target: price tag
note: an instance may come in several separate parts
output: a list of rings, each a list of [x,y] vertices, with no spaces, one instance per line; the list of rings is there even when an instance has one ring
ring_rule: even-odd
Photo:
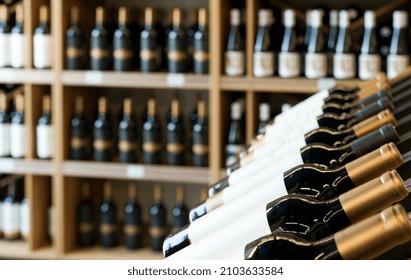
[[[12,159],[1,159],[0,162],[0,172],[3,173],[13,173],[15,170],[15,161]]]
[[[167,85],[171,87],[183,87],[185,84],[185,75],[183,74],[168,74],[167,77]]]
[[[318,79],[317,84],[317,88],[321,90],[325,89],[329,89],[335,86],[336,84],[336,80],[332,78],[320,78],[322,79]]]
[[[14,69],[1,69],[0,72],[0,80],[4,82],[13,82],[15,81],[17,77],[16,72]]]
[[[88,71],[85,73],[84,80],[86,84],[101,84],[103,81],[103,73],[102,73],[98,71]]]
[[[139,179],[144,178],[145,174],[145,172],[144,167],[136,165],[131,165],[127,167],[126,174],[128,178]]]

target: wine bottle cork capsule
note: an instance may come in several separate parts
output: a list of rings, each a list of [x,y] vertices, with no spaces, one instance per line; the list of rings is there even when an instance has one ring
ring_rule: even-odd
[[[185,190],[183,186],[179,186],[177,189],[176,194],[176,200],[179,204],[180,203],[184,202],[185,194]]]
[[[128,15],[127,10],[125,7],[120,7],[119,10],[119,18],[118,20],[119,24],[123,25],[127,23],[128,19]]]
[[[78,113],[82,113],[84,110],[84,104],[82,96],[76,96],[75,101],[75,112]]]
[[[40,8],[40,14],[39,16],[40,22],[47,22],[49,20],[48,13],[48,7],[46,5],[42,5]]]
[[[6,111],[7,109],[7,97],[5,93],[3,92],[1,92],[0,95],[0,110],[2,111]]]
[[[24,18],[23,10],[23,6],[22,4],[18,4],[16,7],[15,11],[16,13],[16,22],[23,22]]]
[[[51,100],[49,95],[44,95],[42,100],[43,106],[43,112],[50,112],[51,108]]]
[[[135,198],[137,195],[137,186],[134,184],[130,184],[128,190],[129,199],[130,198]]]
[[[79,10],[77,6],[73,6],[71,9],[71,21],[74,22],[78,22],[79,20]]]
[[[174,25],[181,25],[182,23],[182,10],[179,8],[174,8],[172,11],[172,19],[173,19],[172,21]]]
[[[205,103],[206,102],[199,100],[201,101],[198,101],[197,109],[198,113],[199,118],[200,117],[204,117],[206,116]]]
[[[16,96],[15,104],[16,102],[16,110],[19,112],[23,112],[24,110],[24,98],[22,94],[21,93]]]
[[[171,109],[171,113],[173,117],[178,117],[180,114],[180,104],[178,100],[179,99],[174,99],[172,100]]]
[[[162,189],[160,185],[156,185],[154,188],[154,201],[158,201],[157,202],[161,201],[162,197]]]
[[[126,115],[130,115],[132,112],[132,102],[130,98],[126,98],[125,100],[124,98],[124,105],[123,103],[124,109],[124,114]]]
[[[105,114],[107,111],[107,99],[104,97],[100,97],[98,101],[98,112],[101,114]]]
[[[104,22],[105,16],[105,12],[103,7],[100,6],[96,8],[96,23],[101,24]]]
[[[5,5],[0,5],[0,21],[4,21],[3,22],[7,21],[7,6]]]
[[[147,107],[147,112],[149,116],[154,116],[156,113],[156,103],[154,99],[150,99],[149,98]]]
[[[148,24],[153,24],[154,22],[154,12],[153,8],[149,7],[148,6],[145,10],[145,23]]]
[[[199,25],[203,25],[201,26],[207,25],[208,19],[207,10],[204,8],[202,8],[198,10],[198,21]]]
[[[105,182],[103,186],[103,194],[105,199],[107,199],[111,198],[112,194],[111,184],[109,182]]]

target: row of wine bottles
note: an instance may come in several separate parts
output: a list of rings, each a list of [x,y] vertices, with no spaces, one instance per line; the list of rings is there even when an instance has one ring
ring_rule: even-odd
[[[324,10],[307,10],[304,40],[300,39],[303,35],[296,25],[296,16],[294,10],[288,9],[283,12],[283,30],[274,29],[273,24],[275,20],[271,9],[260,9],[258,15],[258,26],[253,55],[253,73],[255,77],[267,77],[276,74],[284,78],[297,77],[303,75],[308,78],[315,79],[329,76],[339,79],[351,79],[357,77],[364,80],[368,80],[373,78],[386,67],[387,74],[390,79],[409,66],[408,15],[406,11],[395,11],[392,15],[392,33],[389,50],[382,53],[378,39],[377,31],[376,12],[369,10],[364,13],[364,31],[360,49],[356,49],[351,35],[350,24],[350,13],[346,10],[331,10],[329,16],[329,33],[325,34],[323,28]],[[240,10],[234,9],[230,12],[231,24],[225,58],[225,74],[232,76],[243,75],[245,70],[245,45],[244,34],[241,29]],[[274,44],[279,40],[283,43],[277,49]]]
[[[184,73],[192,71],[197,74],[206,74],[209,70],[208,13],[206,7],[194,11],[192,24],[187,30],[184,26],[184,14],[182,9],[176,7],[172,11],[172,20],[166,28],[160,25],[156,10],[148,6],[144,12],[144,27],[140,28],[137,23],[131,21],[129,10],[121,6],[118,11],[118,22],[114,29],[110,26],[103,7],[96,7],[96,23],[90,34],[89,54],[90,58],[89,69],[103,71],[103,70],[130,71],[138,69],[143,72],[156,72],[166,68],[169,73]],[[77,7],[72,7],[71,12],[71,23],[66,32],[66,69],[86,69],[87,53],[84,38],[84,32],[80,25],[79,12]]]
[[[118,216],[117,204],[113,197],[110,183],[104,183],[104,198],[99,207],[99,216],[95,217],[95,209],[90,194],[90,186],[86,183],[82,185],[82,197],[77,206],[77,237],[78,245],[82,247],[87,247],[95,245],[96,238],[98,235],[100,244],[103,248],[111,248],[119,245],[121,235],[124,245],[129,249],[137,249],[145,246],[146,237],[148,236],[151,249],[157,251],[161,250],[164,239],[171,231],[176,230],[188,224],[188,209],[185,203],[185,192],[184,187],[178,187],[176,193],[176,202],[171,211],[172,215],[172,228],[170,231],[167,215],[167,209],[163,202],[162,191],[161,186],[155,186],[153,202],[149,210],[150,214],[148,229],[142,217],[143,210],[138,200],[137,187],[132,184],[129,187],[128,200],[122,209],[124,216],[122,223],[119,221]]]
[[[13,240],[22,239],[27,240],[30,232],[30,217],[29,200],[23,197],[24,191],[24,180],[20,177],[4,177],[0,179],[1,186],[0,187],[0,238],[7,240]],[[1,196],[1,188],[7,188],[7,195],[4,197]]]
[[[411,240],[411,215],[404,210],[405,200],[411,190],[411,118],[409,114],[411,106],[411,92],[408,88],[410,83],[411,69],[408,68],[395,78],[387,79],[385,75],[379,75],[377,80],[363,83],[352,89],[338,86],[330,90],[324,90],[279,115],[264,128],[264,132],[256,137],[245,153],[229,168],[229,175],[209,188],[210,197],[190,211],[190,224],[167,237],[163,247],[164,255],[171,259],[223,259],[349,259],[376,258],[397,246]],[[389,207],[397,202],[403,204]]]
[[[0,157],[5,157],[22,158],[26,157],[26,127],[24,123],[24,95],[20,92],[14,96],[14,110],[10,112],[8,99],[6,93],[0,93]],[[52,158],[53,150],[53,131],[51,121],[51,100],[49,95],[44,95],[42,99],[42,105],[43,111],[40,117],[38,118],[36,128],[36,154],[39,159],[48,159]]]
[[[187,133],[179,99],[175,95],[171,103],[171,107],[167,114],[166,126],[164,138],[162,125],[157,109],[156,101],[151,97],[147,102],[147,106],[140,122],[136,120],[131,99],[125,98],[123,104],[123,111],[118,126],[117,137],[114,135],[114,128],[108,104],[108,100],[105,96],[98,99],[98,114],[93,124],[92,133],[90,133],[88,122],[84,112],[84,106],[82,97],[78,96],[75,101],[75,114],[71,121],[71,138],[70,143],[72,159],[85,160],[89,158],[89,151],[92,150],[93,159],[97,161],[114,161],[115,143],[117,139],[118,157],[120,162],[134,163],[138,161],[140,146],[142,151],[142,161],[146,164],[160,164],[164,162],[170,165],[186,165],[189,153],[192,157],[192,165],[197,166],[208,166],[208,123],[205,102],[198,99],[196,107],[190,115],[189,122],[190,128]],[[166,161],[162,160],[166,153]],[[186,143],[188,133],[189,143]],[[141,145],[137,144],[141,141]]]

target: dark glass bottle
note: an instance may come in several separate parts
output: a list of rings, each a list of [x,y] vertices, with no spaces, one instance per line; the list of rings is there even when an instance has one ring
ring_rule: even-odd
[[[19,221],[19,209],[20,199],[17,188],[17,179],[10,179],[8,187],[8,194],[4,199],[2,205],[2,220],[3,238],[7,240],[15,240],[20,238]]]
[[[143,229],[142,212],[141,207],[137,199],[137,187],[134,185],[130,185],[129,188],[128,200],[124,208],[124,240],[125,244],[128,249],[134,249],[141,248],[143,245],[144,236],[143,235]]]
[[[106,97],[101,97],[98,101],[98,116],[94,122],[93,129],[93,148],[94,160],[99,161],[111,161],[113,156],[113,126],[108,113],[108,103]]]
[[[70,123],[70,158],[74,160],[85,160],[88,158],[89,150],[89,139],[88,130],[89,126],[88,121],[84,113],[84,102],[82,96],[77,96],[75,100],[75,104],[74,115]]]
[[[207,74],[209,71],[209,46],[208,23],[208,14],[206,8],[202,8],[198,10],[198,30],[195,32],[193,45],[194,45],[193,55],[193,59],[194,73],[199,74]]]
[[[333,63],[333,74],[336,79],[350,79],[356,77],[356,62],[355,55],[353,49],[351,35],[349,28],[350,26],[350,17],[348,11],[342,10],[339,14],[339,30],[337,42],[335,50],[334,58]]]
[[[133,70],[134,55],[133,44],[133,39],[128,17],[128,12],[125,7],[119,7],[118,27],[114,33],[113,52],[113,67],[115,71],[129,71]]]
[[[130,98],[124,99],[122,120],[120,121],[118,131],[118,142],[119,158],[120,162],[126,162],[131,163],[137,161],[137,122],[134,117],[132,106],[132,102]]]
[[[169,165],[185,165],[185,135],[185,130],[183,118],[179,101],[178,99],[173,99],[171,103],[171,116],[170,120],[167,125],[167,161]]]
[[[16,101],[15,110],[11,119],[10,132],[10,143],[13,143],[10,147],[10,153],[13,158],[24,158],[26,155],[26,129],[24,121],[24,97],[21,93],[16,96]]]
[[[173,8],[173,29],[169,32],[167,44],[168,44],[168,72],[173,73],[183,73],[187,72],[187,38],[185,30],[183,28],[183,11],[179,8]]]
[[[176,195],[176,203],[174,207],[172,209],[172,221],[173,231],[181,228],[185,226],[189,223],[188,216],[189,211],[186,205],[185,204],[185,191],[184,187],[181,186],[177,188]]]
[[[264,129],[265,127],[268,123],[270,119],[271,113],[271,108],[269,104],[267,103],[261,103],[259,106],[259,122],[258,127],[257,134],[260,134],[264,133]]]
[[[333,76],[333,62],[336,45],[337,44],[339,19],[337,10],[331,10],[329,14],[329,29],[327,45],[327,72],[328,76]]]
[[[201,9],[193,9],[191,12],[191,25],[187,28],[186,32],[187,38],[187,67],[188,71],[190,71],[195,68],[194,67],[194,63],[195,43],[195,34],[199,29],[199,10]]]
[[[322,28],[322,13],[317,10],[313,10],[310,14],[311,26],[310,37],[305,58],[305,77],[312,79],[324,78],[327,74],[327,67],[326,44]]]
[[[381,70],[381,57],[379,53],[379,48],[377,39],[376,26],[376,19],[374,11],[366,11],[364,15],[364,33],[362,42],[361,47],[361,52],[358,63],[359,69],[359,78],[363,80],[369,80],[374,78]]]
[[[163,35],[159,33],[159,31],[155,23],[154,12],[153,8],[149,7],[145,9],[145,26],[140,35],[140,70],[143,72],[155,72],[159,70],[161,66],[161,46],[159,42],[159,37]]]
[[[42,99],[43,114],[39,118],[37,122],[36,131],[36,150],[38,158],[43,159],[48,159],[52,158],[53,152],[54,154],[53,147],[54,143],[53,134],[51,114],[51,99],[49,95],[44,95]]]
[[[19,3],[16,7],[16,19],[15,24],[11,30],[10,39],[11,48],[10,51],[10,63],[11,67],[16,68],[23,68],[25,64],[25,50],[24,27],[24,22],[23,5]]]
[[[34,68],[41,69],[47,69],[52,67],[53,55],[52,50],[53,50],[52,46],[51,31],[49,19],[49,9],[46,5],[40,6],[39,25],[34,29],[33,44],[33,64]]]
[[[308,47],[311,35],[311,14],[312,10],[311,9],[307,9],[305,13],[305,26],[304,43],[304,51],[306,52],[308,49]]]
[[[75,6],[71,8],[70,19],[71,22],[69,27],[66,32],[66,65],[67,69],[72,70],[78,70],[84,68],[86,59],[85,55],[84,34],[83,30],[79,25],[79,8]]]
[[[8,109],[8,103],[6,94],[2,91],[0,94],[0,157],[9,157],[10,155],[11,144],[10,139],[10,124],[11,120],[10,115]]]
[[[253,75],[256,77],[266,77],[274,75],[274,53],[270,33],[272,21],[272,11],[268,9],[261,9],[258,13],[258,29],[257,33],[254,47],[253,60]]]
[[[387,57],[387,69],[386,73],[388,78],[392,78],[396,76],[407,67],[410,63],[409,53],[408,28],[408,13],[405,11],[395,11],[393,14],[393,33],[391,39],[391,43],[389,53]]]
[[[284,11],[284,28],[285,26],[284,34],[281,46],[281,51],[279,54],[279,76],[285,78],[296,77],[300,75],[301,69],[300,63],[301,59],[297,35],[295,27],[295,14],[294,10],[289,9]]]
[[[239,9],[232,9],[230,12],[230,29],[228,37],[227,48],[225,54],[225,74],[229,76],[240,76],[244,74],[245,68],[245,46],[244,37],[241,30],[241,13]]]
[[[112,188],[110,183],[106,182],[103,187],[104,194],[104,199],[100,206],[100,225],[99,229],[100,233],[100,243],[102,247],[107,248],[111,248],[116,246],[118,242],[118,227],[117,206],[112,197]]]
[[[209,149],[208,142],[209,144],[208,124],[208,120],[206,114],[206,110],[204,101],[199,100],[197,104],[197,108],[198,116],[196,122],[193,126],[193,141],[192,145],[193,159],[193,165],[201,167],[207,167],[209,162]]]
[[[95,241],[95,216],[94,207],[90,197],[90,187],[88,183],[83,183],[81,190],[82,194],[82,198],[77,206],[77,242],[80,247],[89,247],[94,245]]]
[[[154,99],[149,99],[147,107],[147,118],[143,125],[143,142],[142,146],[143,154],[143,162],[146,164],[160,164],[162,161],[162,149],[161,124],[158,116],[156,103]]]
[[[167,225],[167,211],[163,203],[162,198],[162,191],[161,186],[154,186],[154,200],[152,205],[150,209],[150,223],[149,232],[150,246],[152,250],[157,251],[161,251],[162,249],[163,243],[165,239],[168,234]]]
[[[241,115],[242,113],[241,108],[241,104],[238,102],[233,102],[231,105],[231,118],[226,147],[226,166],[229,166],[234,163],[237,159],[239,153],[245,150],[245,137],[241,122]]]
[[[10,33],[11,29],[8,23],[8,16],[7,7],[4,5],[0,5],[0,54],[1,52],[0,61],[0,68],[6,67],[10,67],[10,57],[12,46],[10,40]]]
[[[111,66],[112,59],[111,55],[110,40],[110,35],[108,30],[105,24],[105,12],[103,7],[96,7],[96,19],[95,26],[91,32],[90,45],[90,70],[102,71],[109,70]]]

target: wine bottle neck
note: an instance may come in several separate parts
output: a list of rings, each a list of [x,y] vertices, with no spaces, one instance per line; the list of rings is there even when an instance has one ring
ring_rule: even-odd
[[[7,101],[7,97],[5,93],[0,93],[0,111],[5,112],[7,111],[7,106],[8,108],[7,104],[8,103]]]

